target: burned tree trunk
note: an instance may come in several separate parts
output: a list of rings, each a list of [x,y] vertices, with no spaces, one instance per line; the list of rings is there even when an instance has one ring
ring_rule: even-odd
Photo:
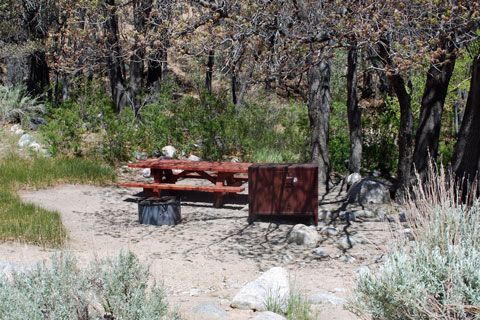
[[[357,73],[357,48],[353,47],[348,50],[347,90],[347,108],[348,120],[350,135],[350,148],[349,173],[360,172],[362,157],[362,138],[361,115],[361,111],[358,106],[357,89],[358,80]]]
[[[205,83],[206,90],[210,93],[212,92],[213,69],[214,65],[214,58],[215,58],[214,54],[214,50],[209,50],[207,62],[207,67]]]
[[[107,59],[108,71],[112,95],[116,111],[119,112],[125,107],[127,103],[126,94],[124,65],[121,56],[121,50],[118,35],[118,20],[116,10],[115,0],[105,0],[104,10],[106,17],[106,32],[108,36],[107,42],[108,44],[108,55]]]
[[[329,160],[329,130],[331,109],[330,100],[330,88],[331,60],[325,59],[320,62],[318,66],[313,66],[309,69],[307,78],[308,84],[308,112],[310,121],[311,135],[311,154],[312,160],[318,163],[319,171],[318,169],[319,186],[324,187],[328,193],[329,188],[328,184],[329,180],[330,165]]]
[[[458,140],[455,146],[452,162],[452,170],[458,179],[465,179],[460,186],[466,195],[468,184],[479,178],[478,173],[480,169],[480,81],[480,55],[474,59],[472,67],[472,72],[470,88]]]
[[[450,79],[454,69],[455,57],[453,53],[454,48],[451,44],[447,47],[448,53],[441,58],[436,65],[432,64],[427,74],[427,78],[421,105],[420,117],[415,139],[415,148],[413,158],[414,164],[414,168],[419,174],[422,179],[425,179],[428,168],[428,163],[430,160],[435,162],[437,158],[443,108],[447,92]]]
[[[413,126],[414,128],[413,116],[411,108],[411,98],[406,89],[404,80],[398,73],[390,76],[391,83],[399,101],[400,109],[400,121],[398,137],[399,155],[398,162],[397,177],[396,192],[395,197],[400,199],[409,188],[412,159]]]

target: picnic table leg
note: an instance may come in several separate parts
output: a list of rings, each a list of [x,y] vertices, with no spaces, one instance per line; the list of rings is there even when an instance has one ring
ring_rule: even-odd
[[[152,167],[151,172],[151,176],[153,176],[155,184],[156,183],[161,183],[163,179],[164,174],[164,170],[160,169],[153,169]],[[150,189],[151,194],[154,196],[160,196],[161,194],[161,190],[157,189]]]
[[[214,192],[214,199],[213,203],[214,207],[218,208],[222,206],[223,204],[223,197],[225,193],[221,192]],[[227,174],[222,172],[219,172],[217,176],[216,185],[219,186],[223,186],[225,185],[225,181]]]

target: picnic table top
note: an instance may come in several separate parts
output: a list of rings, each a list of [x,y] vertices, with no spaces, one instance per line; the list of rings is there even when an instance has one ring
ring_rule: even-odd
[[[171,159],[145,159],[128,165],[129,167],[138,168],[164,169],[168,170],[172,170],[205,171],[237,173],[244,173],[248,172],[248,169],[253,163],[232,162],[212,161],[195,161]]]

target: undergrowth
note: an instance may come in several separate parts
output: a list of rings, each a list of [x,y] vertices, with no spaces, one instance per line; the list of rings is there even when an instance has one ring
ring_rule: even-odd
[[[475,187],[471,189],[467,204],[461,203],[462,196],[456,188],[453,178],[448,178],[443,169],[439,169],[435,175],[432,169],[427,183],[421,183],[414,187],[413,195],[407,201],[407,220],[415,240],[411,241],[402,237],[398,238],[383,266],[375,273],[366,272],[359,277],[355,291],[355,298],[350,308],[363,318],[384,319],[478,319],[480,312],[480,233],[480,206]]]
[[[50,158],[33,155],[32,157],[24,158],[12,152],[0,159],[0,241],[16,240],[50,247],[61,247],[65,242],[67,234],[62,224],[59,213],[41,208],[32,204],[23,203],[15,191],[22,187],[33,187],[38,188],[52,185],[63,182],[74,183],[87,183],[102,184],[115,180],[115,173],[110,167],[104,166],[90,160],[78,158]]]
[[[68,252],[52,256],[50,260],[38,264],[30,270],[12,275],[10,279],[0,279],[0,314],[2,319],[18,320],[29,319],[33,320],[56,319],[86,320],[101,319],[131,320],[150,319],[179,319],[178,313],[169,311],[169,307],[165,299],[165,292],[163,288],[150,280],[149,266],[142,263],[133,253],[120,253],[118,257],[111,259],[96,260],[90,267],[83,269],[79,268],[76,259]]]

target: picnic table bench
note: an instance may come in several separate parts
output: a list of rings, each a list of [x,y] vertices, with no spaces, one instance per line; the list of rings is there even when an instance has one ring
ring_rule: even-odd
[[[243,173],[248,173],[248,168],[252,163],[230,162],[194,161],[185,160],[165,159],[146,159],[127,165],[133,168],[150,168],[153,178],[153,182],[124,182],[119,186],[126,187],[133,187],[142,188],[145,193],[156,196],[160,195],[161,190],[176,190],[195,191],[214,192],[214,198],[213,203],[215,207],[220,207],[223,203],[223,196],[228,193],[237,193],[246,189],[242,184],[248,180],[248,175],[240,175]],[[204,179],[210,181],[213,185],[199,185],[177,184],[177,181],[187,178]]]

